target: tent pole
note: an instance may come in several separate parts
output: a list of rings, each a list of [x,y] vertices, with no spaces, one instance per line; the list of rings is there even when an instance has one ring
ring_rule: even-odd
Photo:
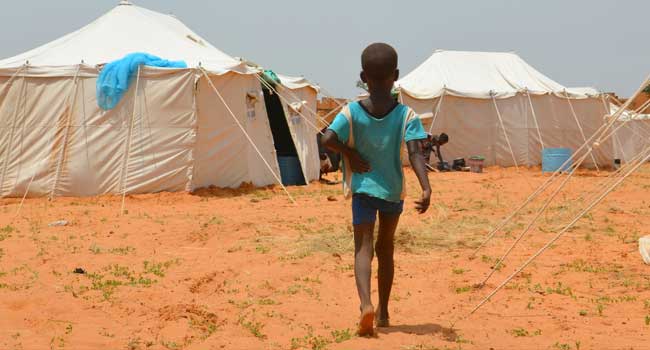
[[[198,68],[203,74],[206,78],[208,83],[212,89],[221,101],[235,122],[241,130],[251,145],[258,154],[269,170],[278,183],[282,188],[289,198],[292,203],[296,204],[296,202],[282,182],[279,176],[277,175],[256,145],[241,123],[237,118],[228,105],[225,100],[211,80],[206,70],[199,66]]]
[[[542,151],[545,147],[541,133],[536,115],[536,114],[532,101],[529,90],[527,89],[526,88],[526,93],[529,103],[534,121],[537,133],[540,141]]]
[[[61,146],[61,149],[57,158],[57,165],[54,176],[54,180],[50,191],[49,200],[53,200],[56,195],[56,191],[62,170],[63,165],[63,161],[67,150],[69,138],[69,133],[71,128],[72,122],[73,109],[76,103],[76,93],[77,89],[78,77],[81,67],[81,65],[79,65],[73,79],[71,90],[68,100],[72,100],[72,104],[68,103],[67,112],[65,123],[65,128],[63,142]]]
[[[141,66],[139,66],[137,72],[135,89],[134,94],[133,112],[130,121],[130,123],[127,135],[127,141],[125,145],[125,153],[123,163],[121,178],[121,187],[122,197],[120,215],[124,215],[125,211],[125,201],[127,190],[128,172],[128,168],[130,157],[130,150],[132,141],[133,131],[135,123],[135,116],[137,112],[137,105],[139,85],[140,78],[141,72]]]
[[[435,110],[434,113],[431,124],[429,128],[429,134],[431,134],[436,120],[441,109],[442,103],[446,93],[446,89],[444,87],[442,93],[443,94],[441,94]]]
[[[518,164],[508,136],[504,125],[503,120],[496,101],[496,97],[493,93],[492,95],[492,99],[495,109],[497,115],[505,138],[512,157],[517,172],[519,172]]]
[[[584,142],[587,142],[587,140],[583,129],[580,123],[568,93],[565,89],[564,94],[569,105],[571,112],[578,127]],[[591,157],[591,158],[598,172],[600,171],[599,167],[596,161],[595,157],[592,152]]]

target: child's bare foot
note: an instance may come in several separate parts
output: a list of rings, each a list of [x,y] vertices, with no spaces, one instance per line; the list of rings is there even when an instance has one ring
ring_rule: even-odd
[[[370,306],[366,307],[362,310],[357,333],[360,336],[372,336],[374,333],[374,324],[375,312],[371,304]]]
[[[387,313],[383,312],[382,311],[380,307],[378,306],[375,312],[375,318],[376,326],[379,328],[385,328],[390,326],[389,318]]]

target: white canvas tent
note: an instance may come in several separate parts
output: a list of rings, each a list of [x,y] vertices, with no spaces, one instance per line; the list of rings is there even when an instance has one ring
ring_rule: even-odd
[[[568,89],[540,73],[514,53],[449,51],[438,50],[418,67],[397,82],[401,100],[422,115],[425,128],[435,133],[446,132],[450,137],[450,143],[444,147],[443,154],[448,160],[476,155],[485,156],[487,165],[511,166],[516,165],[540,165],[542,148],[568,147],[575,150],[603,124],[603,116],[608,113],[599,94],[593,95],[582,90]],[[606,143],[594,152],[594,157],[584,160],[587,166],[612,164],[612,154],[611,143]]]
[[[621,162],[626,163],[633,161],[633,157],[637,155],[645,149],[650,143],[650,115],[644,114],[639,114],[629,110],[625,110],[621,112],[616,125],[617,129],[613,136],[614,150],[614,157],[621,160]],[[614,115],[621,107],[614,103],[610,103],[611,115]]]
[[[22,196],[29,190],[29,195],[80,196],[113,193],[138,193],[190,190],[206,186],[237,187],[245,181],[260,186],[276,183],[279,170],[257,71],[220,51],[172,16],[158,13],[122,1],[118,6],[88,25],[57,40],[0,62],[0,196]],[[184,60],[190,69],[161,69],[142,67],[126,95],[115,109],[103,112],[97,105],[95,83],[102,65],[133,52],[145,52],[171,60]],[[294,127],[292,131],[307,182],[318,178],[318,159],[315,132],[305,140],[302,129]],[[288,78],[286,89],[302,97],[306,104],[315,104],[315,89],[306,83],[302,85]],[[223,100],[215,93],[213,85]]]

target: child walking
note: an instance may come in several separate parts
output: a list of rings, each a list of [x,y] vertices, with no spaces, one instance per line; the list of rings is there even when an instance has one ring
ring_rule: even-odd
[[[374,322],[379,327],[389,327],[388,304],[393,282],[394,270],[394,235],[404,205],[405,185],[402,163],[402,147],[407,147],[410,163],[418,178],[422,191],[420,198],[415,201],[415,209],[422,214],[429,208],[431,191],[420,141],[427,138],[419,117],[408,107],[397,102],[392,93],[393,86],[399,76],[397,52],[388,44],[376,43],[366,47],[361,56],[362,70],[360,77],[367,85],[370,96],[366,99],[351,103],[338,114],[322,138],[323,144],[328,148],[343,155],[344,161],[344,193],[352,198],[352,207],[355,249],[355,279],[360,301],[361,314],[357,332],[361,336],[374,335]],[[378,259],[378,287],[379,301],[376,310],[371,302],[371,266],[374,252]],[[378,236],[373,250],[373,236],[377,215],[379,219]]]

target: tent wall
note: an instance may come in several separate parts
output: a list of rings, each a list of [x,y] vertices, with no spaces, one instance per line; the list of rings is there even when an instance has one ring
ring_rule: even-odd
[[[296,89],[280,88],[279,93],[288,101],[294,104],[307,103],[297,109],[288,107],[287,102],[283,102],[286,117],[298,155],[300,159],[303,173],[307,183],[318,180],[320,173],[320,166],[317,139],[318,132],[313,128],[318,124],[315,114],[310,111],[316,111],[317,107],[317,91],[311,87],[308,86]]]
[[[5,91],[4,99],[0,99],[0,126],[2,131],[0,135],[0,194],[5,195],[22,195],[33,175],[32,191],[43,193],[49,190],[55,169],[53,162],[55,127],[60,116],[66,112],[65,94],[71,87],[71,79],[50,79],[18,77],[9,85],[7,77],[3,77],[0,83],[0,92]]]
[[[57,196],[85,196],[105,194],[136,193],[191,190],[206,186],[237,187],[246,182],[258,186],[275,184],[276,180],[244,135],[205,78],[193,70],[167,70],[143,69],[136,92],[136,81],[115,109],[105,112],[98,108],[95,93],[96,75],[84,73],[78,77],[18,77],[8,85],[9,77],[0,77],[0,102],[0,190],[2,196],[23,196],[29,185],[29,196],[42,196],[52,193]],[[234,73],[211,77],[214,84],[276,174],[279,170],[270,129],[258,80],[254,76]],[[250,119],[247,114],[247,92],[260,97],[254,105],[255,115]],[[315,144],[315,134],[309,137]]]
[[[195,164],[192,181],[192,189],[213,185],[220,187],[238,187],[244,182],[249,182],[256,186],[266,186],[277,182],[264,163],[241,131],[224,105],[214,92],[204,76],[200,78],[196,95],[196,103],[198,114],[197,142],[195,148]],[[213,84],[227,102],[233,112],[277,175],[280,174],[271,132],[259,81],[253,75],[242,75],[235,73],[229,73],[224,75],[211,77]],[[247,113],[247,92],[258,97],[254,105],[255,114],[250,118]]]
[[[450,142],[444,146],[442,152],[447,161],[457,158],[467,158],[473,155],[483,155],[486,159],[486,165],[514,166],[514,162],[499,121],[493,101],[489,99],[478,99],[445,95],[443,99],[432,133],[446,132],[450,137]],[[541,164],[541,147],[527,95],[518,94],[511,97],[496,100],[510,142],[518,165],[534,166]],[[545,147],[569,147],[576,151],[584,142],[566,99],[552,95],[536,95],[531,97]],[[572,99],[572,103],[586,136],[590,136],[602,125],[605,112],[601,101],[596,98]],[[439,98],[424,100],[415,99],[406,94],[402,94],[402,101],[420,114],[435,113]],[[595,151],[595,157],[599,165],[612,165],[612,146],[608,141]],[[422,121],[428,131],[433,117]],[[589,157],[585,162],[585,166],[593,168],[593,163]]]
[[[190,71],[150,71],[141,75],[137,93],[134,85],[114,110],[104,112],[97,107],[95,92],[96,77],[80,77],[50,78],[20,77],[12,84],[11,93],[2,103],[3,131],[0,138],[7,161],[7,166],[2,188],[3,196],[23,196],[33,176],[29,195],[36,196],[52,193],[59,196],[82,196],[122,192],[124,188],[130,193],[142,193],[183,190],[189,186],[193,146],[195,142],[196,119],[193,107],[194,74]],[[4,109],[13,103],[20,103],[19,113]],[[14,114],[17,121],[12,138],[11,126]],[[22,84],[26,84],[21,98],[17,94]],[[128,135],[132,129],[131,145],[128,145]],[[136,111],[133,110],[136,97]]]
[[[650,145],[650,119],[640,119],[638,120],[630,120],[617,130],[614,136],[614,157],[625,163],[629,162],[638,154]],[[621,122],[617,122],[616,126],[620,126]]]

